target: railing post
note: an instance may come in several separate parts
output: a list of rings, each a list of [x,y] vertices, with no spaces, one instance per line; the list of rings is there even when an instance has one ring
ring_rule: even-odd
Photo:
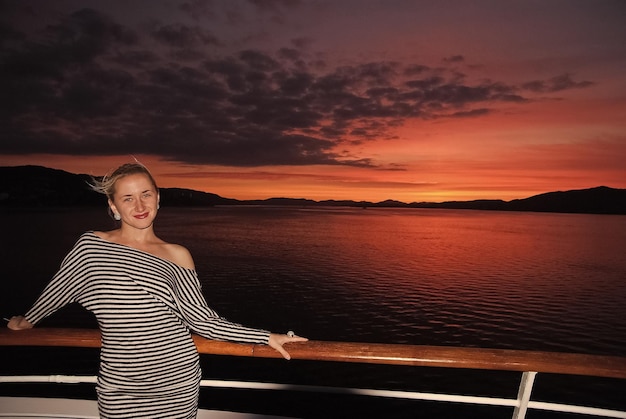
[[[526,414],[531,395],[535,377],[538,372],[523,372],[518,393],[517,401],[517,405],[514,410],[512,419],[524,419]]]

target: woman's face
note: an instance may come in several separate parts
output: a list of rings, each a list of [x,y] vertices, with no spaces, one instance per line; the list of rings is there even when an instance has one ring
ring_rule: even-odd
[[[115,192],[112,200],[109,200],[109,204],[113,212],[120,215],[123,223],[142,229],[150,227],[155,219],[158,209],[159,195],[157,191],[147,175],[143,174],[132,174],[119,179],[115,184]]]

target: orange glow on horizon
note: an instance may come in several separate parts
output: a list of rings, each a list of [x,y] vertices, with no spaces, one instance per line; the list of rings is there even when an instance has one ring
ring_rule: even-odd
[[[501,162],[477,161],[473,155],[468,161],[460,158],[416,164],[403,170],[375,170],[362,168],[326,166],[322,167],[298,167],[231,168],[208,166],[192,166],[163,161],[150,156],[136,156],[138,160],[147,165],[153,173],[161,187],[179,187],[214,193],[226,198],[243,200],[279,197],[319,200],[346,200],[378,202],[390,199],[408,203],[421,202],[463,201],[478,199],[501,199],[506,201],[558,190],[583,189],[602,185],[619,188],[626,187],[619,155],[609,149],[596,158],[605,164],[613,152],[615,166],[596,173],[597,177],[590,177],[589,172],[559,167],[551,168],[548,161],[541,160],[541,156],[564,153],[557,145],[546,148],[519,150],[511,149],[510,153],[519,157],[517,164],[510,164],[510,155]],[[32,164],[65,170],[69,172],[102,175],[121,164],[132,160],[132,157],[120,156],[84,158],[69,156],[62,157],[39,155],[15,157],[0,156],[0,165],[7,166]],[[579,152],[589,157],[594,147],[583,145],[570,150],[573,159]],[[565,154],[565,160],[571,159]]]

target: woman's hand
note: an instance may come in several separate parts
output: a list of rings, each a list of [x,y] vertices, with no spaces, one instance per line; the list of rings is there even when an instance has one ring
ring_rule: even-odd
[[[286,359],[290,361],[291,357],[287,351],[282,347],[286,343],[299,342],[303,342],[308,341],[308,339],[294,335],[291,331],[289,335],[285,334],[277,334],[271,333],[269,339],[268,345],[278,351]]]
[[[33,327],[33,324],[28,321],[22,316],[13,316],[9,321],[7,327],[10,329],[14,330],[18,330],[29,329]]]

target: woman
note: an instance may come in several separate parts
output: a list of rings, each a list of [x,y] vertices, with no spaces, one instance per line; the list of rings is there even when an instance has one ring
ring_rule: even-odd
[[[188,250],[182,246],[165,242],[155,235],[153,225],[159,206],[159,192],[153,177],[142,164],[130,163],[119,167],[111,175],[94,184],[92,188],[108,196],[109,211],[115,219],[121,221],[120,228],[110,231],[97,231],[84,233],[63,261],[62,265],[30,310],[23,316],[11,317],[8,327],[15,330],[27,329],[66,304],[77,302],[96,315],[102,335],[99,375],[96,388],[100,415],[104,418],[138,418],[143,417],[192,418],[196,416],[201,373],[198,354],[191,336],[193,332],[210,339],[270,345],[286,358],[291,359],[283,344],[308,340],[297,336],[275,334],[226,321],[209,308],[201,293],[193,259]]]

